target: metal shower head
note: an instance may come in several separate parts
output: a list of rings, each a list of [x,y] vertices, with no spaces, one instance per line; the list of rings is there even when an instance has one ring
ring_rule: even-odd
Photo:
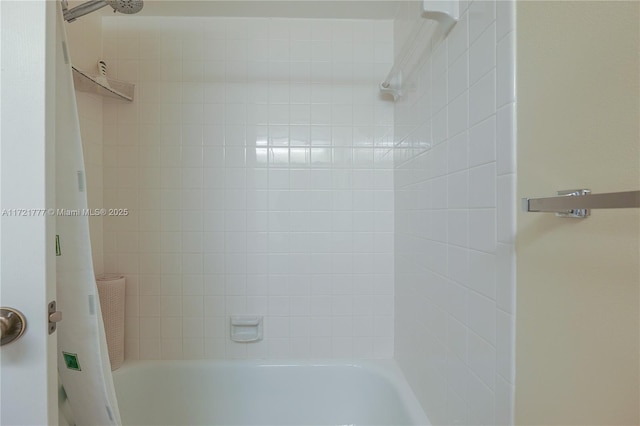
[[[126,14],[134,14],[140,11],[143,7],[143,0],[106,0],[106,3],[114,9],[114,12],[118,12]]]
[[[82,16],[100,9],[108,5],[112,7],[114,11],[126,14],[133,14],[139,12],[143,7],[143,0],[91,0],[71,9],[67,9],[67,0],[62,0],[63,13],[65,21],[72,22]]]

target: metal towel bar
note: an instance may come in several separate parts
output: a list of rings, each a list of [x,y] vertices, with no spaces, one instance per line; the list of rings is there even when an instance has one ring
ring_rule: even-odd
[[[611,193],[591,194],[591,191],[587,189],[558,191],[558,196],[543,198],[522,198],[522,207],[525,212],[553,212],[562,217],[585,218],[589,216],[591,209],[630,208],[640,208],[640,191],[632,191]]]

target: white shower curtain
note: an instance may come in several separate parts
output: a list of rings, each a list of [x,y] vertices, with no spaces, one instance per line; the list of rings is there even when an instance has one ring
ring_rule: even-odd
[[[58,212],[56,220],[56,234],[60,237],[57,245],[57,296],[58,310],[63,313],[63,321],[58,324],[58,369],[76,425],[120,425],[121,421],[113,384],[93,267],[89,233],[88,217],[83,215],[66,216]],[[71,63],[67,49],[67,38],[61,11],[58,7],[56,49],[56,208],[82,212],[87,206],[84,164],[77,108],[72,76]]]

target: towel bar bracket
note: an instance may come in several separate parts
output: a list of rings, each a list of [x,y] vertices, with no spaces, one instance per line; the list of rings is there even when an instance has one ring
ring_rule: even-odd
[[[560,217],[569,218],[576,218],[583,219],[588,217],[591,213],[591,209],[585,208],[580,209],[569,209],[565,211],[557,212],[556,216]],[[588,189],[578,189],[576,190],[569,190],[557,191],[558,196],[581,196],[590,194],[592,192]]]

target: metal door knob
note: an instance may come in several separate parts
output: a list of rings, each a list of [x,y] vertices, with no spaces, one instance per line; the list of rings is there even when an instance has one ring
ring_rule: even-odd
[[[1,307],[0,310],[0,346],[8,344],[20,338],[25,333],[27,322],[23,314],[19,311],[13,308]]]

